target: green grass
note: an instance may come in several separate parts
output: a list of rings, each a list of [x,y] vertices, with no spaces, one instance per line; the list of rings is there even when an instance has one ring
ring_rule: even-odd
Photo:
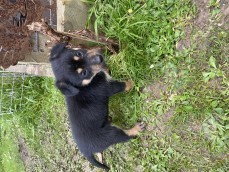
[[[105,32],[107,37],[115,38],[120,42],[121,51],[117,56],[109,58],[108,63],[112,66],[111,70],[117,72],[113,72],[114,77],[123,78],[128,78],[130,77],[140,86],[144,85],[145,81],[159,75],[161,73],[157,70],[161,67],[161,63],[157,63],[167,59],[174,58],[175,49],[174,44],[183,34],[180,27],[185,24],[186,19],[182,18],[189,13],[193,8],[187,0],[183,1],[148,1],[141,3],[141,1],[125,1],[121,3],[117,0],[113,1],[106,0],[102,1],[97,0],[91,10],[91,16],[95,16],[96,20],[94,26],[96,33],[99,30]],[[132,13],[127,12],[132,9]],[[156,67],[151,68],[152,64]],[[179,26],[175,24],[179,22]]]
[[[229,88],[228,58],[229,32],[215,24],[220,20],[219,1],[211,0],[208,5],[211,21],[210,26],[202,30],[194,26],[192,22],[196,15],[197,7],[193,6],[188,0],[120,1],[102,0],[90,1],[92,5],[89,20],[94,19],[94,28],[97,33],[104,32],[106,36],[118,40],[120,44],[120,51],[117,55],[107,56],[106,60],[113,78],[119,80],[132,79],[135,83],[133,91],[116,95],[110,99],[110,115],[115,124],[124,128],[129,128],[140,120],[147,123],[147,130],[138,138],[127,143],[115,145],[105,151],[104,156],[107,164],[111,167],[111,171],[160,171],[216,171],[221,172],[228,171],[228,160],[229,134],[228,130],[229,120],[228,116],[229,112]],[[72,139],[68,124],[66,110],[63,97],[53,85],[53,79],[32,77],[26,79],[24,97],[22,104],[22,108],[12,115],[0,117],[1,128],[0,133],[0,171],[6,172],[11,171],[45,171],[83,171],[90,165],[79,153]],[[182,50],[176,50],[177,41],[190,36],[191,47]],[[28,153],[26,166],[19,148],[23,145]],[[191,35],[186,35],[184,26],[188,26],[194,30]],[[19,144],[19,139],[24,139],[26,144]],[[15,84],[18,89],[20,85]]]
[[[0,119],[1,126],[0,131],[1,140],[0,152],[1,155],[0,160],[0,171],[10,171],[8,172],[23,171],[24,169],[24,167],[22,161],[20,160],[20,156],[18,150],[19,148],[17,142],[18,141],[16,137],[17,133],[14,133],[13,127],[14,125],[12,120],[5,118],[7,119]]]

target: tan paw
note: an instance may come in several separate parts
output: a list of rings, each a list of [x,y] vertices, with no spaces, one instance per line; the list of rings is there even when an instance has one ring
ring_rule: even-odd
[[[133,81],[131,80],[129,80],[125,82],[126,87],[125,85],[125,91],[127,91],[131,90],[131,89],[133,86]]]
[[[141,132],[145,130],[145,124],[143,123],[137,123],[134,127],[128,130],[125,130],[125,133],[129,136],[135,136],[139,134]]]

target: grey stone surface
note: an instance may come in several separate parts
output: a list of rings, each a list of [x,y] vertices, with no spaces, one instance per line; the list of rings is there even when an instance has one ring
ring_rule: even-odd
[[[79,0],[57,0],[57,30],[60,31],[65,31],[65,32],[77,30],[84,29],[86,25],[88,16],[88,12],[89,8],[87,4],[84,3]]]

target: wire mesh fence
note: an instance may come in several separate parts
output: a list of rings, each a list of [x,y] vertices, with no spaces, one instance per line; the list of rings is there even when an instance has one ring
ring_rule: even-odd
[[[40,33],[36,32],[29,39],[32,44],[32,51],[34,54],[30,57],[36,57],[36,59],[29,59],[29,63],[25,64],[20,62],[15,66],[8,66],[11,64],[15,64],[15,62],[8,64],[4,67],[10,67],[5,70],[0,68],[0,116],[6,114],[12,114],[16,111],[20,110],[29,98],[24,95],[25,91],[30,91],[32,88],[25,83],[32,80],[30,79],[35,77],[33,76],[47,76],[52,77],[52,73],[49,66],[47,65],[42,57],[46,55],[44,51],[45,47],[44,48],[46,38],[44,38]],[[35,17],[39,17],[40,14],[44,18],[53,29],[57,29],[57,17],[56,12],[57,2],[52,0],[40,0],[38,4],[33,2],[33,3],[25,1],[26,7],[30,6],[25,10],[33,9],[34,4],[39,12],[38,16],[38,11],[34,11]],[[21,4],[18,5],[11,8],[11,10],[19,8]],[[25,16],[28,17],[28,16],[32,19],[33,14],[31,11],[27,11],[32,15]],[[11,41],[12,46],[15,50],[15,41]],[[4,53],[3,52],[3,48],[1,43],[0,48],[0,52]],[[7,23],[10,25],[10,30],[13,27],[11,23]],[[33,61],[37,63],[31,64],[30,62]],[[15,17],[10,15],[12,13],[9,13],[9,17]],[[38,64],[37,59],[41,59]],[[13,1],[10,3],[19,3]],[[8,19],[8,17],[3,17],[4,19]],[[40,9],[41,5],[43,10],[39,10]],[[19,12],[16,14],[21,15],[21,13]],[[6,34],[2,31],[2,35]]]
[[[35,89],[31,86],[34,85],[38,85],[38,88],[39,87],[38,83],[34,83],[39,80],[38,77],[53,77],[53,75],[50,64],[44,63],[27,63],[19,62],[16,66],[12,66],[5,70],[4,69],[0,69],[0,115],[8,114],[12,114],[17,111],[18,111],[27,105],[27,102],[30,101],[30,95],[36,93],[33,91],[40,91],[38,90],[32,90]]]
[[[0,91],[0,115],[8,114],[12,114],[13,113],[17,110],[21,108],[21,104],[23,96],[24,89],[26,89],[25,85],[24,87],[24,82],[26,77],[32,77],[25,74],[26,73],[21,73],[9,72],[4,70],[0,70],[0,82],[1,80],[0,86],[1,84]]]

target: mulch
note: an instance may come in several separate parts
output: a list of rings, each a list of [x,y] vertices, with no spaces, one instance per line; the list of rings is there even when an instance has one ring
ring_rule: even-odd
[[[43,18],[43,14],[45,10],[54,7],[54,2],[50,5],[48,0],[1,0],[0,5],[0,67],[7,68],[12,65],[16,65],[18,61],[23,60],[26,54],[30,53],[32,51],[31,36],[33,32],[29,30],[27,26],[33,22],[39,21]]]

